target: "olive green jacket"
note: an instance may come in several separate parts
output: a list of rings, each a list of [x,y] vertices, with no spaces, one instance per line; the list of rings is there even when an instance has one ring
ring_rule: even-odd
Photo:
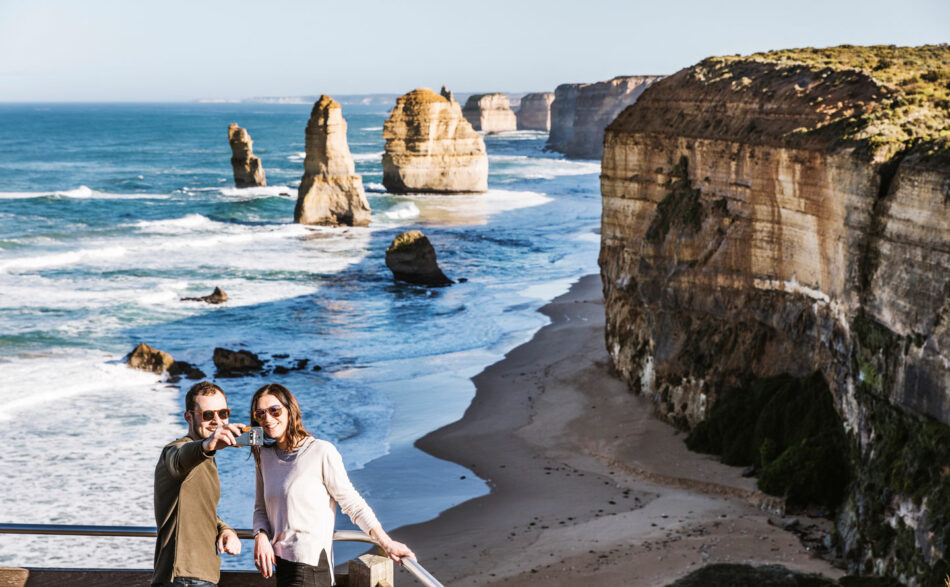
[[[204,453],[201,440],[183,437],[165,446],[155,469],[154,492],[154,507],[158,534],[155,553],[153,583],[168,583],[179,577],[188,577],[218,583],[220,575],[220,561],[215,542],[222,531],[229,528],[217,515],[217,507],[220,496],[220,485],[213,453]]]

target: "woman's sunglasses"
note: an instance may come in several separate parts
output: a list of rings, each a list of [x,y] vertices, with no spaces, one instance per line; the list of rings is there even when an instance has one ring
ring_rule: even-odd
[[[253,412],[254,418],[257,422],[262,422],[267,414],[276,419],[282,414],[283,407],[278,405],[271,405],[266,410],[262,409],[258,409]]]
[[[192,410],[193,413],[200,413],[203,421],[209,422],[213,420],[216,412],[221,420],[228,420],[230,415],[230,409],[226,408],[225,409],[213,410],[206,410],[202,411]]]

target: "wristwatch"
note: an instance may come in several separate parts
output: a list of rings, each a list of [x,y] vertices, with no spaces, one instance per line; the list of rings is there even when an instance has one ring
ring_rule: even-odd
[[[266,531],[263,529],[257,529],[253,534],[253,538],[256,538],[258,534],[264,533],[266,537]]]

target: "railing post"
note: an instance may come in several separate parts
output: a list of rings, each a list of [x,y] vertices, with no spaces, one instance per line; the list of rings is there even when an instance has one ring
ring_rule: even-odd
[[[349,587],[393,587],[394,578],[393,562],[390,558],[371,554],[366,554],[354,559],[350,560],[348,564],[349,582]]]

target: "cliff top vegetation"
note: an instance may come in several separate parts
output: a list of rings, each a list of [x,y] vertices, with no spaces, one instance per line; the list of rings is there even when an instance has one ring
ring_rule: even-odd
[[[872,153],[886,157],[906,149],[908,155],[919,160],[945,163],[950,161],[950,44],[914,47],[841,45],[827,48],[807,48],[778,50],[743,56],[711,57],[695,67],[705,70],[708,81],[741,75],[743,66],[751,63],[776,65],[775,74],[785,77],[793,76],[804,67],[839,85],[872,81],[883,90],[866,102],[867,107],[844,110],[821,128],[796,128],[799,133],[838,132],[844,141],[854,140],[870,148]]]

